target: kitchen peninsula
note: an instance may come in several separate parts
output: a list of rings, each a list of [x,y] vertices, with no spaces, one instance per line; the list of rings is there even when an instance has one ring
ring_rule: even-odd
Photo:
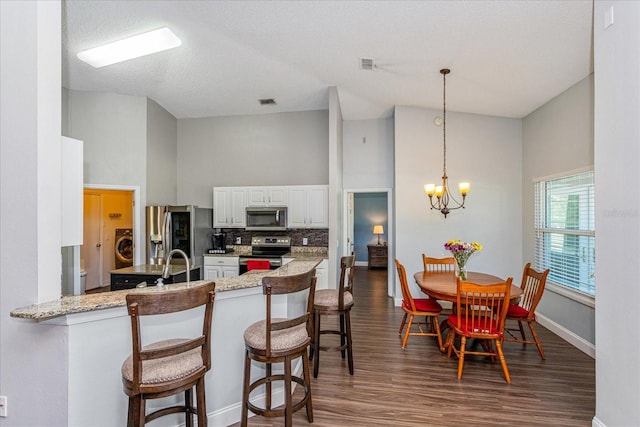
[[[126,310],[125,295],[132,292],[157,292],[189,286],[201,286],[210,281],[199,281],[166,285],[160,288],[150,287],[77,296],[65,296],[58,300],[15,309],[11,313],[11,317],[36,320],[43,326],[43,334],[48,328],[67,327],[69,353],[68,373],[69,415],[67,426],[103,426],[124,425],[127,414],[127,399],[122,390],[120,369],[122,363],[131,352],[130,321]],[[316,268],[325,258],[306,256],[290,262],[276,270],[253,270],[241,276],[215,279],[216,293],[212,329],[212,370],[207,374],[206,387],[208,417],[211,425],[228,425],[239,422],[241,411],[244,345],[243,332],[252,323],[265,317],[265,307],[261,284],[263,277],[299,274]],[[202,326],[199,314],[192,311],[174,313],[170,319],[150,319],[149,336],[143,337],[143,342],[153,342],[168,336],[179,336],[192,327]],[[274,317],[285,316],[289,307],[285,298],[275,306]],[[282,390],[276,390],[274,405],[282,400]],[[170,418],[173,425],[179,425],[182,421],[177,416]]]

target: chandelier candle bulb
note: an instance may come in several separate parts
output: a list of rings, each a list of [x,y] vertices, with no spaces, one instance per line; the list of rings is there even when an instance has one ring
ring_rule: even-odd
[[[436,186],[435,189],[435,193],[436,197],[440,198],[442,196],[443,192],[443,186]]]
[[[470,183],[466,182],[463,182],[459,183],[459,189],[460,193],[463,197],[466,196],[469,191],[470,187]]]
[[[424,187],[425,194],[430,197],[434,195],[435,193],[435,184],[425,184]]]

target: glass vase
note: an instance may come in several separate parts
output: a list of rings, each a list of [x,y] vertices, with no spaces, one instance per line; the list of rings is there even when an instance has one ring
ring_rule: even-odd
[[[466,266],[467,265],[463,264],[456,263],[456,268],[455,272],[456,276],[460,278],[460,280],[465,281],[467,280],[467,271]]]

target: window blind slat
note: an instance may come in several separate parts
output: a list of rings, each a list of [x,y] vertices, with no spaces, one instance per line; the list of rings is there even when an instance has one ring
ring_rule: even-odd
[[[550,269],[549,280],[579,291],[595,295],[595,256],[594,175],[593,170],[568,176],[536,182],[534,186],[534,222],[536,243],[534,264],[537,269]]]

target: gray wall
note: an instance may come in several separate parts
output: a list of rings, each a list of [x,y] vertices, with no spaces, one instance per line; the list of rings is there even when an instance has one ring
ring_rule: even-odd
[[[123,95],[119,94],[68,90],[68,129],[70,137],[84,141],[84,183],[89,184],[114,184],[140,186],[142,190],[141,200],[146,200],[147,136],[147,102],[145,97]]]
[[[521,180],[522,163],[521,120],[452,112],[447,113],[447,172],[455,195],[458,182],[469,181],[471,185],[466,208],[450,213],[446,219],[438,211],[430,210],[423,189],[424,183],[436,183],[442,177],[442,127],[434,125],[434,118],[441,115],[441,111],[401,106],[396,106],[395,113],[395,205],[394,219],[396,227],[395,255],[405,266],[409,275],[422,270],[421,253],[436,257],[449,256],[442,245],[450,239],[481,242],[485,248],[471,257],[468,266],[470,270],[482,271],[502,277],[517,277],[522,272],[522,213]],[[396,285],[395,297],[402,295]],[[415,293],[419,293],[417,286],[411,283]]]
[[[214,117],[178,120],[178,155],[177,160],[178,204],[190,203],[203,207],[212,207],[212,186],[324,184],[329,184],[328,156],[329,124],[327,110],[244,116]]]
[[[593,426],[640,426],[640,342],[638,338],[640,318],[635,311],[640,304],[640,245],[640,190],[640,79],[640,2],[622,2],[596,1],[594,8],[595,165],[596,193],[596,280],[597,284],[596,325],[597,346],[596,351],[596,419]],[[605,29],[602,23],[602,18],[614,8],[615,24]]]
[[[393,188],[393,170],[394,158],[393,154],[394,118],[390,117],[385,119],[344,121],[343,131],[344,137],[343,153],[344,157],[343,177],[345,189],[372,188]]]
[[[532,113],[523,120],[523,164],[522,183],[523,205],[523,255],[526,262],[533,261],[535,247],[534,232],[534,210],[533,179],[593,166],[594,158],[593,117],[594,113],[593,96],[593,76],[589,76]],[[558,293],[552,286],[548,286],[537,311],[554,323],[572,332],[590,343],[595,345],[595,327],[594,308],[575,301]]]
[[[147,186],[147,205],[177,204],[177,119],[154,101],[147,97],[147,146],[146,150],[147,158],[146,178]]]

